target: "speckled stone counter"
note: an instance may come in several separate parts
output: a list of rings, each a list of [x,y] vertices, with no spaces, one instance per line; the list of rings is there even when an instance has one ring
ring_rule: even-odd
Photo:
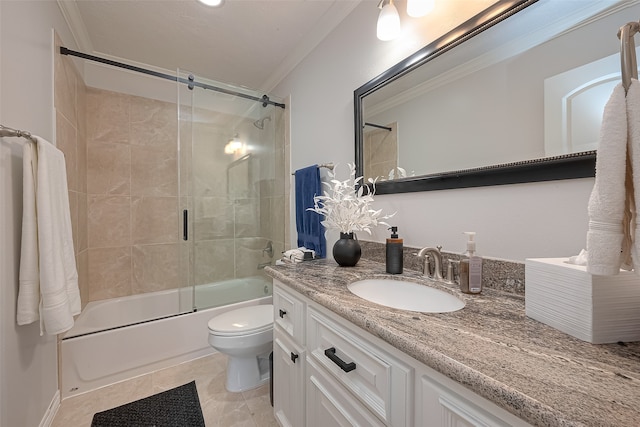
[[[384,264],[362,259],[356,267],[344,268],[327,259],[265,268],[268,274],[298,292],[372,334],[387,342],[417,360],[447,376],[535,426],[640,426],[640,342],[598,345],[583,342],[525,316],[523,296],[486,288],[481,295],[467,295],[458,292],[456,288],[430,282],[415,271],[407,270],[401,276],[386,275]],[[458,295],[467,303],[465,308],[454,313],[428,314],[387,308],[361,299],[348,291],[347,285],[354,281],[376,277],[396,278],[431,284]]]

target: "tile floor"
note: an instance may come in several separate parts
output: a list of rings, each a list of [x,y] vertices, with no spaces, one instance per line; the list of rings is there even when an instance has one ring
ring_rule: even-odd
[[[205,421],[207,427],[274,427],[278,426],[273,415],[273,409],[270,404],[268,384],[243,393],[231,393],[225,390],[225,379],[226,356],[218,353],[161,370],[63,400],[54,420],[53,427],[90,427],[94,413],[122,405],[195,380]]]

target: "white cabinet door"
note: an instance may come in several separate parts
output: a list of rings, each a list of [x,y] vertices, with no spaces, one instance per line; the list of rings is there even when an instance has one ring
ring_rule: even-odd
[[[274,415],[282,427],[304,427],[305,393],[304,387],[305,379],[305,352],[294,344],[283,332],[276,328],[274,334],[273,374],[274,394]]]
[[[306,427],[343,427],[360,426],[365,427],[384,426],[385,424],[374,415],[338,383],[324,374],[322,369],[315,365],[314,360],[308,360],[307,368],[308,372],[307,389],[307,404]]]
[[[453,385],[457,389],[455,391],[428,375],[422,375],[419,380],[420,391],[416,408],[418,412],[416,419],[419,425],[427,427],[531,427],[527,423],[508,413],[499,407],[457,384]]]

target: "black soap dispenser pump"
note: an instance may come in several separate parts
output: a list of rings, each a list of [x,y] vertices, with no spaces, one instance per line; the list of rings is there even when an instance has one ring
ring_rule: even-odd
[[[398,228],[396,225],[389,228],[392,232],[391,237],[386,239],[386,272],[390,274],[401,274],[403,271],[403,239],[400,239],[397,234]]]

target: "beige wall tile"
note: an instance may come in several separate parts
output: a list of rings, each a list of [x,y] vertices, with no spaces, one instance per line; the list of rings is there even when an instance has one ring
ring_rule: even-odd
[[[88,202],[86,193],[78,193],[78,245],[76,249],[77,252],[83,251],[88,248],[88,219],[87,204]]]
[[[162,243],[174,243],[178,241],[181,223],[178,219],[178,201],[177,197],[132,197],[132,244],[139,244]]]
[[[93,301],[123,296],[131,295],[131,246],[126,247],[108,248],[89,248],[88,254],[89,301]]]
[[[86,135],[87,125],[87,87],[84,82],[81,75],[76,71],[76,104],[77,126],[78,132]]]
[[[270,239],[252,237],[248,238],[236,238],[235,253],[236,264],[235,273],[235,277],[239,278],[246,277],[255,276],[259,274],[264,274],[263,270],[258,268],[258,265],[267,262],[273,262],[273,259],[263,252],[269,240]]]
[[[87,167],[87,192],[90,194],[103,194],[126,195],[131,194],[131,158],[130,147],[126,145],[95,142],[91,142],[88,146]]]
[[[173,244],[141,245],[132,246],[132,293],[137,294],[156,291],[176,288],[180,286],[179,276],[180,256],[180,246],[177,242]]]
[[[233,256],[234,250],[234,242],[232,238],[227,240],[218,240],[194,242],[194,276],[195,284],[204,284],[233,278],[235,269]]]
[[[193,186],[194,196],[213,196],[226,197],[228,192],[227,187],[227,167],[233,159],[228,155],[224,155],[224,147],[232,135],[228,131],[225,135],[218,130],[209,126],[194,123],[193,128],[193,156],[192,160],[193,174]]]
[[[113,196],[89,195],[87,204],[88,220],[88,244],[89,248],[125,246],[131,245],[131,202],[130,197],[124,196]]]
[[[137,196],[177,196],[177,158],[175,150],[156,150],[145,147],[141,147],[131,146],[131,194]]]
[[[87,193],[87,154],[86,134],[78,131],[76,133],[76,141],[77,167],[76,165],[77,173],[77,190],[83,193]]]
[[[233,237],[234,231],[234,219],[233,221],[234,210],[233,203],[226,198],[222,197],[201,197],[195,199],[195,206],[192,211],[194,216],[193,220],[194,238],[198,241]]]
[[[94,142],[104,142],[125,144],[129,144],[129,102],[130,96],[118,93],[92,88],[87,88],[86,98],[87,108],[87,139],[89,143]]]
[[[268,237],[275,241],[284,242],[285,226],[285,201],[286,197],[282,195],[270,199],[270,211],[271,233]]]
[[[88,262],[88,251],[83,249],[76,257],[76,261],[78,276],[78,284],[80,292],[81,304],[83,309],[89,301],[90,296],[89,293]]]
[[[175,150],[177,142],[177,110],[175,104],[150,99],[139,97],[131,97],[130,124],[130,143],[133,145],[142,145],[161,150]]]
[[[79,187],[78,185],[77,158],[77,145],[76,130],[68,120],[57,111],[56,112],[56,146],[64,153],[68,186],[69,190],[77,191]]]
[[[78,205],[78,194],[74,191],[69,191],[68,193],[70,214],[71,219],[72,233],[74,249],[74,253],[76,254],[79,252],[78,229],[79,218]]]
[[[254,237],[259,235],[259,229],[260,221],[259,223],[260,208],[259,199],[242,199],[236,201],[234,206],[235,210],[235,237]]]

